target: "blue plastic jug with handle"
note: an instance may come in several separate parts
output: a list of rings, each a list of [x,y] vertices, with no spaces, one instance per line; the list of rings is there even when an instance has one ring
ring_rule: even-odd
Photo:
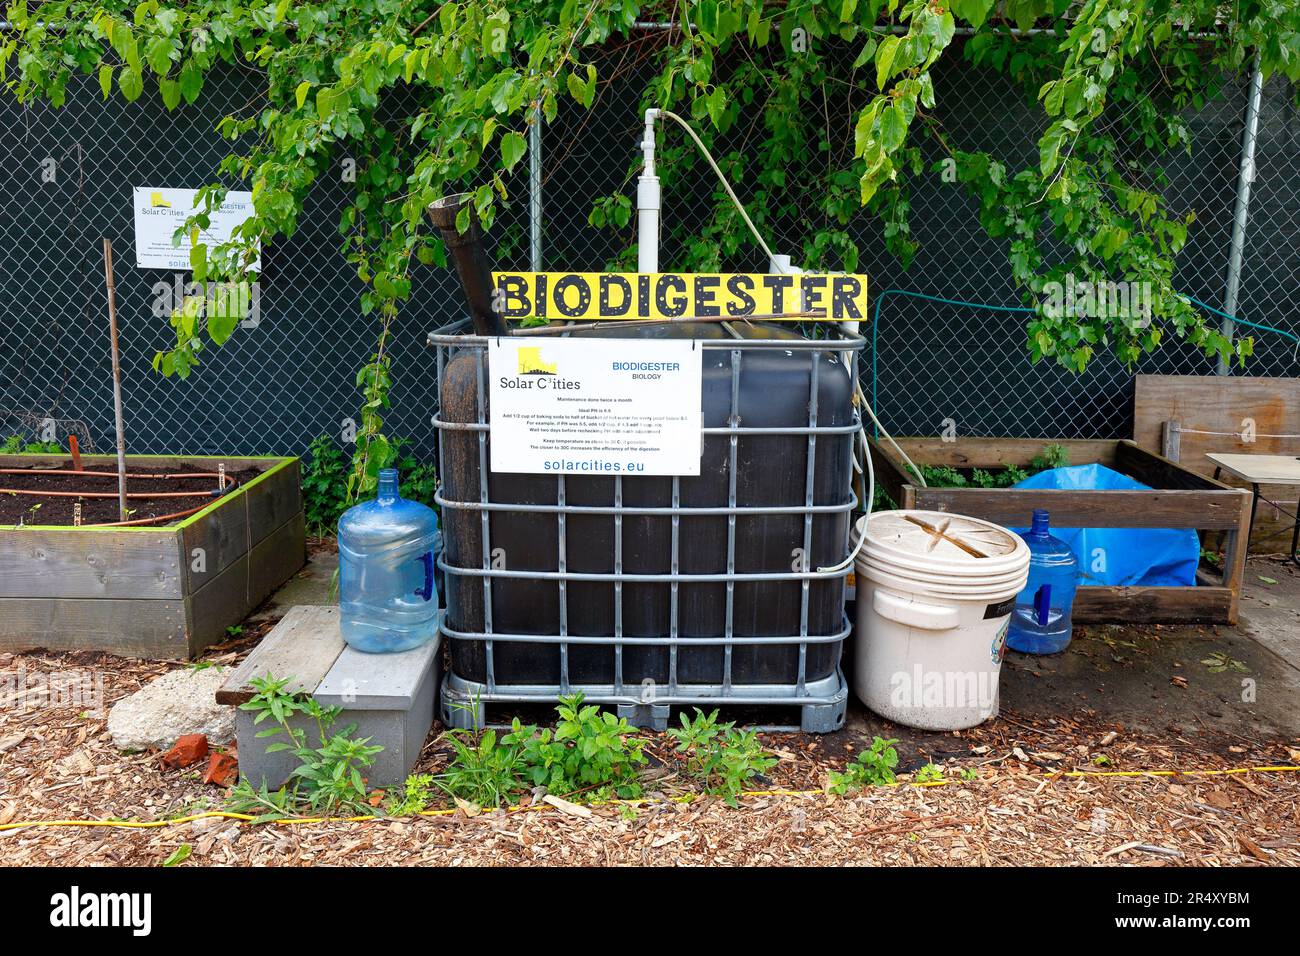
[[[408,650],[431,640],[437,631],[439,602],[437,561],[441,543],[437,514],[429,507],[400,497],[397,469],[380,470],[377,498],[348,509],[340,518],[338,530],[340,611],[342,634],[347,643],[360,651],[382,653]]]
[[[1011,649],[1025,653],[1050,654],[1062,651],[1068,646],[1072,633],[1071,611],[1079,577],[1078,563],[1070,546],[1050,533],[1048,510],[1034,509],[1030,531],[1020,533],[1030,550],[1029,575],[1027,585],[1017,598],[1010,620],[1006,644]]]

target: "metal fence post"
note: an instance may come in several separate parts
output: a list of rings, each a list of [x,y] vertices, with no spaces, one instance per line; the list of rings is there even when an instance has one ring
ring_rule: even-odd
[[[529,169],[529,199],[530,267],[532,271],[538,272],[543,270],[542,261],[542,114],[539,103],[531,112],[531,120],[528,137]]]
[[[1236,314],[1248,216],[1251,185],[1255,177],[1255,159],[1259,116],[1263,84],[1259,52],[1255,57],[1249,88],[1241,152],[1241,159],[1231,238],[1230,255],[1223,311],[1231,316]],[[1221,323],[1221,333],[1230,339],[1234,332],[1234,321],[1224,318]],[[1216,369],[1219,375],[1230,375],[1230,362],[1220,355]]]

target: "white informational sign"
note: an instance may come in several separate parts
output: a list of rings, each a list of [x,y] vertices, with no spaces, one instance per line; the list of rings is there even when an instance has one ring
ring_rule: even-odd
[[[187,235],[178,247],[173,245],[173,234],[194,211],[194,202],[197,190],[144,187],[133,187],[135,237],[137,268],[151,268],[184,271],[190,270],[190,241]],[[254,210],[251,191],[229,191],[221,207],[210,215],[210,227],[201,233],[201,241],[210,248],[228,240],[233,230],[253,215]],[[253,271],[260,271],[260,259],[252,265]]]
[[[694,476],[700,474],[702,349],[691,340],[611,339],[557,339],[538,337],[499,337],[489,344],[491,471],[539,474]]]

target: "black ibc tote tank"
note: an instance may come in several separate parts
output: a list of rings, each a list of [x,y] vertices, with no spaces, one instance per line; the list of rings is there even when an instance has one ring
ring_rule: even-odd
[[[457,323],[429,336],[438,353],[440,410],[437,415],[447,608],[444,625],[452,656],[443,691],[443,719],[452,726],[482,725],[486,705],[503,701],[553,703],[558,694],[582,691],[589,701],[612,704],[636,722],[662,726],[672,706],[734,703],[801,707],[801,729],[827,731],[842,726],[848,691],[838,665],[848,626],[844,611],[845,571],[831,569],[847,556],[853,496],[853,446],[860,424],[853,401],[858,337],[813,341],[782,325],[738,322],[639,323],[555,333],[574,336],[693,339],[703,351],[701,464],[699,476],[663,477],[561,476],[490,472],[487,346],[493,336],[475,319],[476,335]]]
[[[809,580],[805,619],[804,580],[791,575],[803,567],[808,488],[812,498],[810,569],[837,565],[845,556],[852,496],[851,459],[856,423],[851,376],[838,351],[810,349],[801,335],[773,325],[735,323],[735,347],[704,349],[701,415],[704,429],[728,429],[733,403],[733,368],[737,427],[734,469],[730,435],[705,431],[699,476],[626,478],[489,473],[480,485],[491,452],[476,430],[441,428],[447,594],[452,679],[482,687],[631,688],[631,697],[648,681],[691,697],[692,687],[718,689],[709,699],[730,699],[725,684],[742,703],[744,685],[773,685],[793,689],[837,678],[843,634],[844,577],[838,575]],[[468,424],[488,421],[486,349],[467,348],[444,363],[439,423]],[[714,342],[730,335],[714,323],[690,323],[573,333],[617,337],[678,337]],[[528,572],[560,572],[562,552],[565,572],[584,574],[658,575],[665,580],[561,580],[528,576]],[[677,654],[666,644],[627,643],[616,653],[617,638],[671,638],[676,604]],[[725,576],[729,573],[786,575],[785,579],[735,580],[730,592],[726,579],[691,581],[689,576]],[[511,634],[606,639],[598,643],[510,641]],[[484,548],[483,490],[488,504],[551,507],[541,511],[489,510]],[[491,594],[492,674],[488,673],[487,640],[455,637],[488,634],[487,595]],[[814,362],[817,381],[815,425],[824,431],[808,441]],[[664,513],[590,513],[584,507],[658,508]],[[729,605],[732,638],[729,681],[726,645],[692,640],[726,637]],[[746,342],[799,343],[799,348],[745,347]],[[783,636],[788,643],[746,642],[745,638]],[[789,429],[781,434],[744,434],[745,429]],[[804,634],[839,639],[801,644]],[[485,567],[501,576],[463,573]],[[734,483],[734,539],[729,516]]]

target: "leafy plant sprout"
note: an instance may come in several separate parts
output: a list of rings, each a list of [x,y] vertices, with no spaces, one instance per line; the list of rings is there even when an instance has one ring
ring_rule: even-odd
[[[898,755],[894,745],[898,743],[897,739],[885,739],[875,736],[870,748],[859,753],[855,760],[849,763],[844,771],[829,771],[827,791],[840,796],[865,787],[890,785],[896,782],[895,769],[898,763]]]
[[[264,782],[260,789],[243,778],[231,791],[227,808],[241,812],[256,812],[258,821],[291,816],[303,809],[324,813],[348,812],[369,813],[365,772],[383,747],[369,744],[369,738],[354,739],[356,724],[333,730],[342,708],[321,706],[312,696],[288,692],[292,678],[277,679],[269,675],[249,680],[256,693],[239,708],[253,714],[253,726],[270,723],[256,734],[258,739],[284,737],[266,746],[267,753],[290,752],[299,760],[287,785],[272,793]],[[301,725],[304,721],[316,731],[313,736]]]
[[[919,784],[938,783],[946,780],[944,772],[942,768],[932,763],[928,763],[916,771],[913,777],[913,782]]]
[[[708,793],[720,794],[729,805],[736,806],[738,797],[752,778],[762,776],[776,764],[776,758],[762,747],[754,730],[737,731],[734,722],[718,724],[719,710],[715,709],[708,716],[696,707],[693,719],[683,713],[680,717],[681,727],[668,729],[667,733],[677,744],[678,752],[687,755],[685,764],[688,775],[701,782]]]

